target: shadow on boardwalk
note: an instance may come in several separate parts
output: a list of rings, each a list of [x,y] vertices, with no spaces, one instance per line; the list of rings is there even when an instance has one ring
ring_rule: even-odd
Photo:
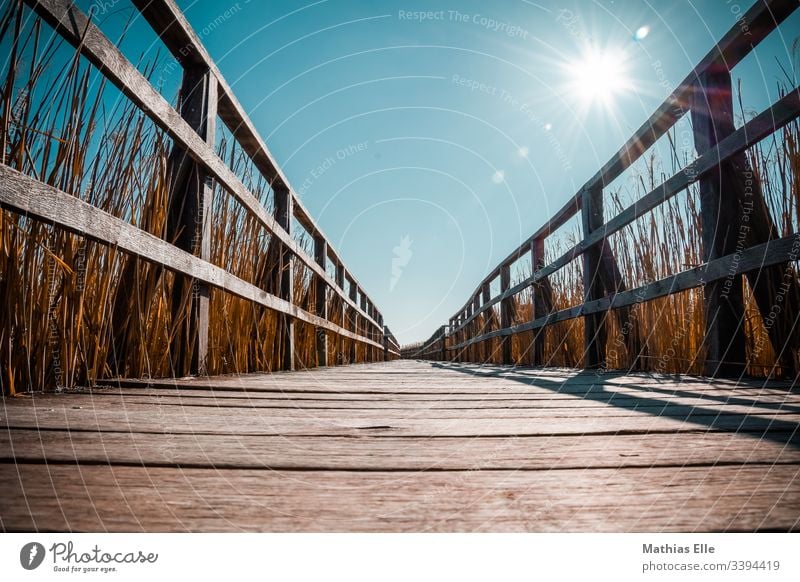
[[[709,393],[714,381],[692,377],[666,377],[673,388],[665,389],[656,386],[659,377],[641,374],[648,384],[614,381],[620,378],[632,376],[619,373],[600,374],[594,371],[582,370],[564,379],[550,379],[553,369],[436,362],[430,362],[436,368],[454,371],[478,377],[501,378],[544,389],[623,409],[693,424],[715,431],[743,433],[800,448],[800,424],[775,418],[776,414],[800,414],[800,407],[779,401],[780,394],[796,393],[798,389],[778,383],[744,381],[738,384],[731,381],[724,381],[726,387],[734,386],[758,393],[739,396],[717,395]],[[676,398],[703,399],[704,405],[675,403]],[[662,394],[670,399],[636,395],[633,391]],[[751,412],[731,411],[727,407],[750,407]],[[676,378],[681,380],[682,389],[674,388]],[[625,388],[625,393],[613,389]]]

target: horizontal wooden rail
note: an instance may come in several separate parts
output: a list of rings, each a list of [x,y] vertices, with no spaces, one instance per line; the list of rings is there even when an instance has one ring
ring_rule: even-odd
[[[170,270],[193,278],[298,320],[365,344],[380,348],[382,344],[352,332],[306,311],[295,305],[270,294],[215,265],[177,248],[169,243],[99,209],[69,194],[38,181],[0,163],[0,205],[7,209],[57,226],[162,266]]]
[[[258,221],[266,229],[310,270],[324,281],[353,309],[366,321],[377,329],[382,328],[370,314],[338,288],[335,281],[328,274],[278,223],[217,154],[187,123],[181,116],[103,33],[78,9],[67,0],[26,0],[30,7],[93,64],[161,129],[190,154],[192,158],[205,167],[222,187],[236,198]],[[286,186],[286,181],[282,178],[279,184],[273,181],[273,186]],[[312,234],[322,234],[315,226]],[[230,101],[230,88],[226,99]]]

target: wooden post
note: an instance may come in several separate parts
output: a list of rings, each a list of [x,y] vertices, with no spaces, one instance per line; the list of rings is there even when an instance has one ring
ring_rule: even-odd
[[[348,312],[349,316],[350,330],[357,333],[358,329],[358,316],[353,307],[350,307]],[[358,290],[353,280],[348,277],[349,289],[349,297],[353,303],[357,303],[358,296]],[[356,350],[356,344],[355,340],[350,340],[349,361],[352,364],[356,362],[357,351]]]
[[[453,342],[457,343],[458,339],[457,338],[457,334],[453,334],[452,330],[454,330],[456,326],[456,322],[455,318],[450,318],[449,325],[453,339]],[[444,360],[449,362],[454,360],[454,353],[447,353],[447,346],[444,344],[443,349]]]
[[[737,275],[704,286],[706,330],[704,342],[707,352],[704,373],[709,376],[739,377],[745,370],[745,347],[743,293],[741,276]],[[737,201],[725,187],[727,167],[723,164],[700,178],[699,183],[703,248],[703,258],[706,262],[735,252],[741,225],[741,218]],[[733,131],[733,118],[730,73],[721,66],[700,75],[696,83],[691,106],[691,112],[695,145],[698,154],[702,155]]]
[[[603,367],[605,360],[606,332],[603,312],[584,316],[585,325],[584,342],[584,367],[589,368]],[[604,293],[600,271],[601,265],[602,242],[586,250],[583,254],[583,268],[584,302],[602,298]],[[581,210],[584,237],[603,227],[603,194],[601,184],[585,190],[582,194],[582,212]]]
[[[280,318],[278,338],[282,351],[282,369],[293,371],[295,366],[294,322],[292,318],[284,314]],[[275,217],[277,222],[287,233],[291,234],[291,226],[293,211],[293,199],[290,191],[284,185],[274,187],[275,201]],[[285,248],[280,248],[279,283],[278,293],[280,298],[293,303],[294,285],[292,259],[290,251]]]
[[[458,356],[457,360],[462,363],[467,361],[464,347],[460,347],[462,348],[458,348]],[[462,329],[459,333],[459,344],[469,339],[467,333],[466,328],[462,328]],[[464,313],[463,311],[459,313],[457,320],[457,325],[460,327],[464,324]]]
[[[328,316],[327,285],[322,277],[315,277],[315,314],[327,320]],[[328,365],[328,340],[326,331],[319,327],[316,331],[316,340],[317,362],[318,366],[324,367]],[[324,271],[327,267],[327,255],[328,247],[324,237],[317,235],[314,239],[314,249],[315,261]]]
[[[441,350],[441,361],[448,361],[447,348],[447,342],[446,344],[447,336],[447,326],[442,326],[442,336],[441,343],[442,341]]]
[[[210,211],[213,193],[213,182],[204,167],[193,160],[186,151],[174,146],[169,158],[169,175],[170,179],[165,239],[179,248],[206,260],[210,260]],[[207,374],[209,307],[209,289],[207,285],[178,275],[173,286],[172,305],[173,321],[180,320],[188,296],[190,314],[173,338],[170,351],[173,373],[180,375],[187,373]],[[204,66],[188,64],[184,70],[179,97],[179,111],[184,120],[209,144],[214,145],[217,110],[217,82],[212,73]]]
[[[480,330],[476,330],[479,335],[491,331],[492,311],[491,309],[483,312],[483,324]],[[480,341],[482,354],[479,359],[484,363],[488,363],[491,355],[492,340],[489,340],[481,342]],[[485,306],[491,299],[491,292],[490,283],[486,282],[481,287],[482,305]]]
[[[359,289],[360,301],[360,306],[362,311],[368,312],[367,302],[367,298],[363,290]],[[369,337],[369,324],[365,317],[360,317],[361,321],[361,329],[360,333]],[[370,346],[366,345],[364,349],[365,357],[365,361],[369,362],[371,358],[370,357]]]
[[[514,318],[514,297],[509,297],[501,300],[501,328],[504,329],[512,326]],[[501,345],[502,363],[506,365],[511,365],[515,363],[513,359],[512,340],[512,336],[504,336],[501,340]],[[500,274],[501,294],[506,292],[510,287],[510,266],[506,264],[502,264],[500,270]]]
[[[389,330],[387,326],[383,324],[383,317],[381,316],[379,320],[383,327],[382,337],[383,353],[383,361],[387,363],[390,359],[389,350]]]
[[[479,344],[472,344],[470,348],[473,361],[480,363],[481,359],[480,348]],[[480,298],[480,293],[476,293],[473,298],[472,307],[473,313],[477,313],[481,307]],[[478,323],[478,318],[476,317],[470,325],[470,327],[473,331],[473,337],[481,333]]]
[[[549,314],[552,310],[552,292],[548,280],[544,279],[533,285],[532,291],[533,301],[532,319],[535,320]],[[534,330],[532,350],[532,362],[535,366],[544,364],[545,332],[545,327]],[[531,246],[531,255],[532,273],[541,270],[544,266],[544,238],[539,238],[532,241]]]
[[[641,370],[643,366],[642,356],[646,355],[643,348],[634,306],[625,306],[615,310],[614,313],[620,333],[623,337],[623,342],[631,359],[629,366],[630,370]],[[627,289],[624,278],[619,268],[610,246],[604,241],[601,251],[601,263],[600,276],[605,293],[609,294],[622,292]]]

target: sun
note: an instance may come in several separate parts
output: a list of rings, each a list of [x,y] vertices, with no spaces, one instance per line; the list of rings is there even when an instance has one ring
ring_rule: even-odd
[[[587,105],[598,102],[608,107],[612,105],[615,98],[631,88],[631,84],[627,76],[623,54],[612,51],[603,51],[589,50],[578,59],[568,64],[567,68],[571,79],[570,86],[571,92]]]

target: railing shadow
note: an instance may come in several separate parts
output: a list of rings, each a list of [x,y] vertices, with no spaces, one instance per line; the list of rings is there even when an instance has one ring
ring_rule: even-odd
[[[509,367],[494,365],[464,365],[459,363],[429,362],[436,368],[454,371],[478,377],[500,377],[534,387],[540,388],[586,400],[603,403],[609,406],[655,416],[664,417],[722,432],[741,433],[775,442],[800,448],[800,423],[757,415],[759,411],[755,410],[751,413],[736,411],[726,411],[724,407],[713,407],[719,403],[762,409],[761,413],[766,414],[778,412],[800,413],[800,406],[737,396],[729,398],[686,389],[669,390],[649,385],[623,384],[612,381],[620,375],[615,374],[608,378],[593,371],[583,370],[563,380],[555,380],[538,375],[536,368]],[[607,389],[620,387],[628,389],[667,394],[683,398],[690,398],[708,401],[708,405],[702,406],[672,402],[666,399],[638,395],[633,392],[619,392]]]

